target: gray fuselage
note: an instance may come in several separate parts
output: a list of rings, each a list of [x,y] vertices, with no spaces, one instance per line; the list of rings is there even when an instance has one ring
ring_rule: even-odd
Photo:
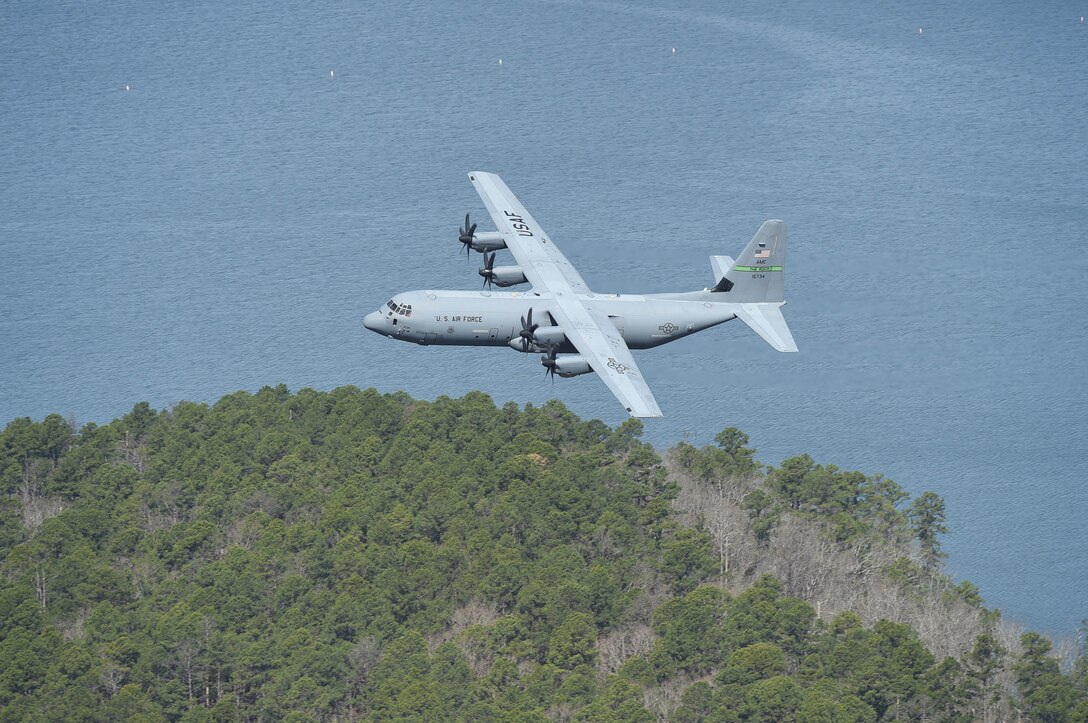
[[[544,337],[553,321],[548,312],[554,300],[551,294],[531,292],[467,291],[437,290],[399,293],[365,318],[364,323],[368,329],[393,338],[425,345],[510,346],[517,347],[523,320],[532,308],[534,323],[539,324],[538,335]],[[685,293],[638,295],[589,293],[577,297],[588,306],[607,314],[620,332],[629,349],[644,349],[658,346],[735,318],[734,304],[718,302],[719,294],[705,290]],[[576,350],[558,333],[559,352],[572,352]],[[528,351],[542,351],[538,345]]]

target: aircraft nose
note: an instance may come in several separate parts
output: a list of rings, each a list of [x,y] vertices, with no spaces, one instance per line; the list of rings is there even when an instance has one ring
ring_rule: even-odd
[[[376,311],[368,314],[364,317],[363,324],[367,329],[380,333],[384,331],[384,325],[381,313],[382,312]]]

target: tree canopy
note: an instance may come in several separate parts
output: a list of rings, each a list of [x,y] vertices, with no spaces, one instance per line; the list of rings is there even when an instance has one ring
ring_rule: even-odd
[[[1046,639],[1026,636],[1015,660],[991,637],[962,659],[936,660],[908,625],[883,620],[869,627],[845,613],[826,623],[807,600],[786,594],[780,580],[765,575],[737,595],[726,591],[710,533],[683,523],[672,506],[679,487],[634,419],[613,430],[596,420],[582,421],[556,401],[540,407],[497,406],[483,393],[426,402],[349,387],[323,392],[277,387],[228,395],[212,405],[184,403],[160,412],[143,402],[114,423],[76,428],[59,416],[11,421],[0,436],[0,720],[204,721],[309,720],[507,720],[652,721],[664,714],[681,721],[868,721],[929,715],[964,721],[997,695],[1002,670],[1015,677],[1015,701],[1040,720],[1084,720],[1086,675],[1059,671]],[[769,535],[787,511],[839,516],[842,541],[912,530],[937,559],[944,504],[923,496],[908,513],[897,511],[906,494],[885,481],[797,457],[773,471],[748,508]],[[694,475],[756,477],[762,469],[742,432],[731,428],[717,434],[714,448],[676,450]]]

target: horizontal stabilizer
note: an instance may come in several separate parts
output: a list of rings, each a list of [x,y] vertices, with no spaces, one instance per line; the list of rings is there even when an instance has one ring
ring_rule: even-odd
[[[775,349],[782,352],[797,352],[798,349],[780,309],[781,303],[746,303],[737,306],[735,314]]]
[[[719,284],[733,266],[735,262],[731,256],[711,256],[711,262],[714,275],[715,284]]]

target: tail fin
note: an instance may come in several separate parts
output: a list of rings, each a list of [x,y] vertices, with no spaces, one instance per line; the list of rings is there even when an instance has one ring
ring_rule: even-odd
[[[774,348],[783,352],[797,352],[797,347],[780,309],[784,302],[783,272],[786,249],[786,228],[784,222],[779,220],[765,221],[734,264],[730,257],[712,257],[712,263],[719,281],[712,291],[720,293],[720,301],[737,303],[735,314]]]
[[[737,260],[712,290],[723,294],[721,301],[740,303],[778,302],[784,301],[783,272],[786,248],[786,226],[782,220],[769,220],[764,222]]]

